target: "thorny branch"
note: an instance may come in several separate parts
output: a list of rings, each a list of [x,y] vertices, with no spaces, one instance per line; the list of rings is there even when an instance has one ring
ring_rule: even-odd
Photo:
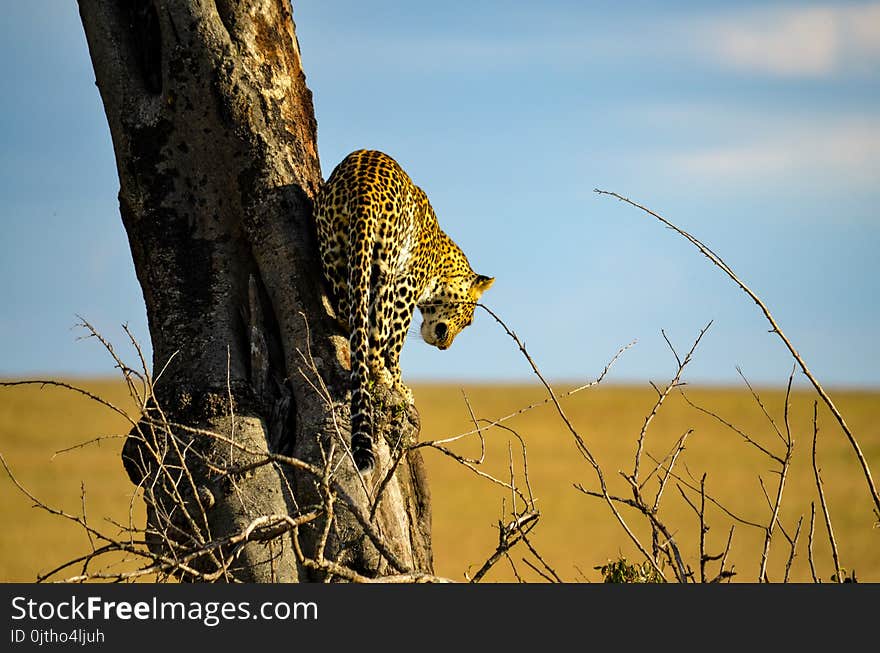
[[[812,450],[812,466],[818,494],[828,537],[831,548],[837,582],[843,582],[843,575],[839,560],[838,550],[829,512],[826,501],[819,467],[817,463],[816,450],[819,428],[818,424],[817,403],[813,403],[813,416],[812,421],[813,427]],[[811,517],[810,541],[812,545],[813,519]],[[812,568],[812,555],[811,557],[811,570]],[[813,574],[815,578],[814,570]]]
[[[875,511],[880,515],[880,495],[874,483],[869,466],[854,435],[847,424],[843,416],[831,398],[809,369],[804,361],[791,342],[781,329],[766,305],[734,272],[728,264],[698,239],[648,208],[616,193],[597,189],[593,189],[597,194],[611,196],[636,208],[655,218],[690,242],[716,266],[722,270],[744,292],[751,298],[760,309],[771,326],[771,332],[776,333],[783,342],[802,371],[825,404],[832,413],[845,434],[858,460],[874,503]]]
[[[520,339],[504,322],[497,314],[483,304],[476,304],[489,313],[515,343],[535,374],[547,391],[550,399],[556,409],[557,413],[574,439],[577,449],[593,468],[601,488],[601,494],[618,522],[645,558],[651,564],[658,576],[665,579],[662,568],[658,564],[654,557],[649,554],[643,545],[621,515],[608,491],[604,472],[581,435],[574,427],[561,406],[558,396],[542,374]]]

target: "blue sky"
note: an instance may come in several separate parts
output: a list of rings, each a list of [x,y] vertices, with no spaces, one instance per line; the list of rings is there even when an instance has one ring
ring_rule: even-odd
[[[660,329],[685,350],[702,326],[714,319],[687,377],[694,382],[737,383],[736,365],[755,383],[785,383],[792,363],[750,300],[683,240],[631,207],[593,193],[594,187],[614,191],[647,205],[706,242],[762,297],[820,380],[829,385],[880,386],[880,277],[875,268],[880,233],[880,2],[589,2],[449,1],[444,3],[300,0],[293,7],[308,83],[314,95],[324,177],[347,152],[360,147],[380,148],[395,157],[427,192],[445,230],[463,247],[477,271],[498,278],[484,301],[516,331],[548,378],[592,379],[621,345],[638,340],[611,373],[617,381],[659,380],[675,371]],[[0,67],[7,89],[0,99],[0,193],[3,230],[0,255],[0,376],[47,374],[114,374],[112,363],[95,342],[78,340],[77,313],[92,322],[130,356],[118,324],[126,322],[143,341],[148,340],[145,311],[116,204],[118,185],[111,144],[74,2],[36,0],[10,4],[0,30]],[[404,379],[517,380],[533,378],[530,369],[497,325],[484,314],[443,353],[411,338],[403,352]]]

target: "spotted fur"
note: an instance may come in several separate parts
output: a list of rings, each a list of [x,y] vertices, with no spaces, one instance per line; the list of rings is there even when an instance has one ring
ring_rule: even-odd
[[[379,151],[359,150],[348,155],[334,170],[318,194],[315,209],[319,247],[324,274],[329,284],[337,318],[350,335],[352,391],[351,395],[352,453],[359,470],[367,471],[374,465],[370,380],[396,390],[412,401],[411,392],[402,384],[398,359],[416,307],[420,308],[423,319],[420,332],[424,342],[446,350],[459,332],[472,322],[476,301],[495,279],[474,273],[461,249],[440,229],[434,212],[424,192],[416,186],[393,158]]]

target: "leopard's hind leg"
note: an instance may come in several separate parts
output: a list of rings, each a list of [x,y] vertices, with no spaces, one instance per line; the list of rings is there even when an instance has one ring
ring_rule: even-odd
[[[397,278],[393,286],[392,299],[389,303],[391,314],[388,321],[392,327],[387,338],[384,352],[385,364],[392,382],[392,387],[406,398],[408,403],[413,404],[413,396],[411,390],[403,384],[399,362],[400,354],[412,322],[416,305],[416,300],[413,280],[408,276]]]

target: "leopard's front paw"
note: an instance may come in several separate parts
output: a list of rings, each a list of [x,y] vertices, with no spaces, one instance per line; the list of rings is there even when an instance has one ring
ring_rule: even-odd
[[[395,380],[394,376],[386,368],[380,368],[373,371],[373,377],[376,383],[388,389],[395,389],[399,381]]]

